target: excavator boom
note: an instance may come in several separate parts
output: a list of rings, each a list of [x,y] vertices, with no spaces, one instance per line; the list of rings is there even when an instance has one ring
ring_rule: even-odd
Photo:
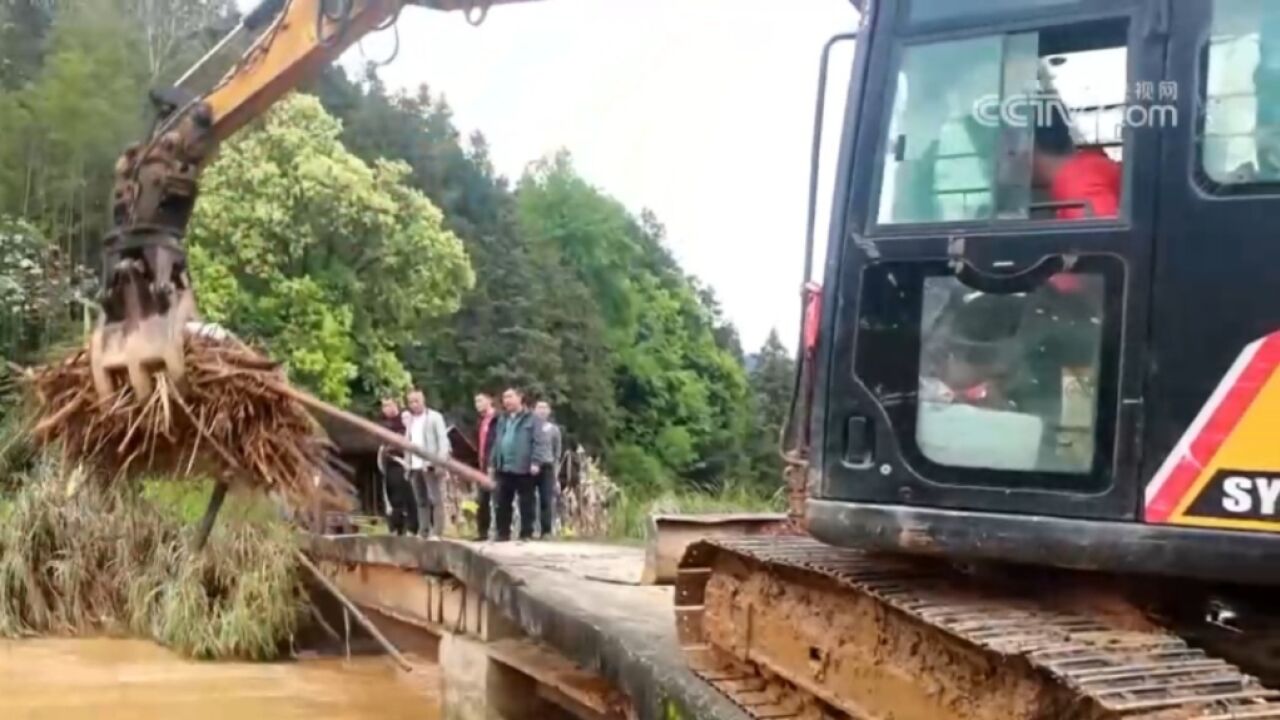
[[[128,148],[116,164],[112,203],[113,229],[104,241],[105,276],[102,318],[89,343],[96,389],[103,398],[116,392],[115,375],[124,374],[137,397],[146,397],[154,388],[153,372],[164,369],[171,381],[180,382],[184,376],[183,335],[188,322],[196,320],[198,311],[187,268],[183,238],[198,196],[200,174],[220,144],[341,55],[343,51],[369,33],[392,26],[406,5],[464,13],[474,25],[483,20],[490,6],[530,0],[263,0],[197,67],[202,66],[223,48],[242,36],[258,34],[236,64],[212,89],[199,95],[176,87],[152,92],[160,116],[151,137]]]

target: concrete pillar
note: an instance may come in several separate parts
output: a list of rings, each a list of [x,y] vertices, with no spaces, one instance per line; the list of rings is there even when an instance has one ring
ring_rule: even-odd
[[[460,635],[446,633],[440,638],[439,659],[444,712],[441,720],[505,720],[489,702],[487,687],[490,661],[483,643]]]
[[[444,710],[442,720],[556,720],[573,717],[540,695],[537,680],[490,659],[484,642],[462,635],[447,633],[440,640],[439,661]]]

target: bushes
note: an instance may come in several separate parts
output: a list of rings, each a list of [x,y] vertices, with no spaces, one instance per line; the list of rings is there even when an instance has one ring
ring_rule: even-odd
[[[258,502],[246,498],[230,499],[204,553],[193,557],[189,548],[191,525],[184,518],[205,494],[202,487],[176,484],[162,491],[133,494],[117,489],[101,489],[78,471],[69,471],[45,461],[12,494],[0,500],[0,636],[67,635],[114,633],[145,636],[186,655],[199,658],[274,659],[287,649],[307,605],[294,557],[296,537],[285,523],[267,519]]]
[[[629,444],[618,446],[607,459],[607,467],[610,478],[626,491],[639,497],[652,497],[662,493],[670,488],[669,473],[659,460],[638,446]]]
[[[656,494],[646,495],[625,490],[620,493],[609,511],[609,539],[621,541],[638,541],[645,539],[649,516],[653,514],[706,514],[756,512],[783,512],[786,508],[785,488],[781,488],[772,494],[767,494],[759,489],[745,484],[730,482],[716,492],[691,489],[666,489]]]
[[[93,273],[82,266],[68,262],[32,225],[24,220],[0,213],[0,366],[7,360],[27,361],[37,356],[50,345],[75,334],[77,323],[73,321],[82,311],[74,300],[81,294],[90,292],[94,286]]]
[[[729,481],[700,487],[673,475],[654,455],[635,445],[622,445],[612,452],[607,463],[610,478],[619,488],[611,499],[608,511],[608,539],[622,541],[644,540],[650,514],[705,514],[743,512],[783,512],[786,507],[785,488],[780,483],[771,487],[758,482]]]

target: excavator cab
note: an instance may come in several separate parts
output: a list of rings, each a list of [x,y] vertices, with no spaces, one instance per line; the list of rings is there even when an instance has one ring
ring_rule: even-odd
[[[1221,580],[1279,584],[1280,514],[1280,243],[1280,3],[1261,0],[882,0],[866,6],[851,82],[824,280],[825,296],[811,425],[808,529],[829,544],[1099,570],[1161,573]]]

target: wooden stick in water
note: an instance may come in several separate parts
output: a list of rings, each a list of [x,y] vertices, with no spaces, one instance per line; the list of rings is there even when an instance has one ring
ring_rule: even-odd
[[[204,549],[229,488],[228,483],[218,479],[213,490],[205,513],[198,527],[194,541],[194,552],[199,553]]]
[[[301,551],[296,551],[296,557],[303,566],[308,569],[315,579],[354,616],[358,623],[368,631],[374,638],[387,652],[390,657],[405,671],[411,672],[414,668],[403,655],[381,632],[351,600]]]

